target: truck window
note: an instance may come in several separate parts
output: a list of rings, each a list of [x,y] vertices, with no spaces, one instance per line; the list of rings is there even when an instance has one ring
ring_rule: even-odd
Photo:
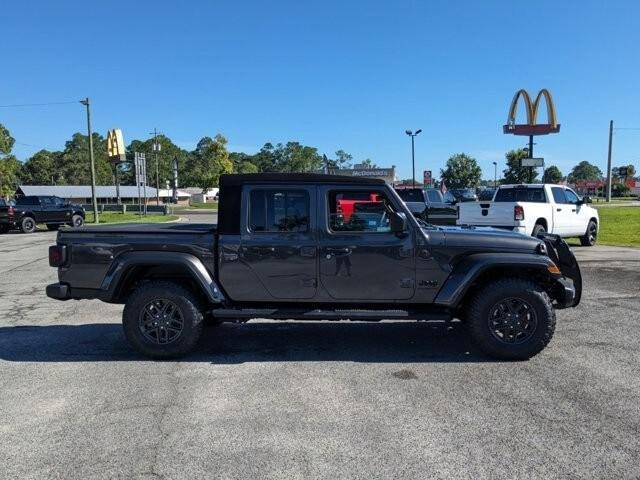
[[[309,194],[306,190],[264,189],[255,189],[251,191],[249,202],[249,227],[252,232],[305,232],[309,230],[310,207]]]
[[[502,188],[497,191],[494,202],[525,202],[542,203],[546,202],[546,198],[543,188],[519,188]]]
[[[24,196],[16,198],[16,204],[19,205],[39,205],[39,201],[37,197],[31,196]]]
[[[426,189],[427,198],[428,198],[430,202],[441,202],[444,200],[442,200],[440,192],[437,190],[432,189],[428,189],[427,191]]]
[[[398,189],[397,192],[401,199],[405,202],[424,202],[424,195],[422,189]]]
[[[578,196],[571,190],[567,188],[564,192],[566,199],[566,203],[569,204],[577,204],[579,200]]]
[[[354,191],[330,191],[328,197],[329,221],[329,227],[332,232],[390,232],[389,213],[394,211],[391,203],[383,192],[375,191],[367,191],[360,197],[365,199],[352,200]]]
[[[554,198],[555,203],[562,204],[566,203],[566,199],[564,191],[564,189],[560,187],[552,187],[552,194]]]

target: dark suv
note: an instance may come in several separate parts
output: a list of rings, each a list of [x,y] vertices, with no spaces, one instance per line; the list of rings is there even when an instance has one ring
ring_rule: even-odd
[[[405,203],[413,215],[429,223],[437,225],[455,225],[457,219],[456,198],[448,192],[443,193],[440,190],[431,188],[427,189],[421,188],[398,188],[396,191],[400,197]]]
[[[68,203],[64,199],[54,196],[21,196],[16,198],[15,205],[0,206],[0,233],[5,233],[13,228],[18,228],[25,233],[35,233],[37,223],[44,223],[49,230],[56,230],[63,225],[78,227],[84,225],[85,212],[81,206]]]

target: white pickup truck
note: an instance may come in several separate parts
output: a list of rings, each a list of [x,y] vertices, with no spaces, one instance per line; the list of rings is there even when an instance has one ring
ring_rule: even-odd
[[[589,197],[580,198],[573,190],[562,185],[544,184],[532,184],[530,185],[503,185],[498,188],[491,202],[465,202],[458,205],[457,225],[487,226],[511,230],[533,236],[546,232],[557,234],[563,237],[579,237],[583,246],[595,246],[599,229],[599,217],[596,209],[588,205],[591,201]]]

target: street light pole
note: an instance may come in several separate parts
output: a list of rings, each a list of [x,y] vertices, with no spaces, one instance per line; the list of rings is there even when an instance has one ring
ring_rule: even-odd
[[[494,189],[498,188],[497,187],[497,162],[495,161],[493,162],[494,168]]]
[[[87,121],[88,137],[90,160],[91,182],[92,202],[94,214],[94,223],[99,223],[97,202],[96,195],[95,166],[92,134],[90,114],[90,102],[89,97],[84,98],[86,99],[80,101],[80,103],[86,106]]]
[[[414,134],[411,130],[406,130],[405,133],[409,136],[411,137],[412,157],[412,187],[415,188],[415,154],[414,137],[421,133],[422,129],[418,129]]]
[[[606,197],[606,202],[610,202],[611,198],[612,178],[611,172],[612,168],[611,166],[612,162],[612,138],[613,134],[614,124],[613,120],[610,120],[609,133],[608,151],[607,174]]]

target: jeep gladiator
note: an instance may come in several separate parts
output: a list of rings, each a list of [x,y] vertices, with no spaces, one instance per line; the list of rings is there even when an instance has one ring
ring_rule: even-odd
[[[557,236],[548,234],[537,238],[490,228],[437,227],[414,218],[396,192],[381,180],[313,174],[249,174],[220,176],[219,224],[176,224],[69,229],[61,230],[49,252],[49,264],[58,269],[59,282],[46,287],[47,296],[56,299],[99,299],[106,302],[124,304],[123,321],[125,336],[136,350],[155,359],[181,356],[194,349],[201,335],[204,321],[245,321],[256,318],[312,320],[416,320],[442,325],[462,321],[481,350],[490,356],[506,359],[527,359],[541,351],[551,339],[555,328],[555,309],[577,306],[582,288],[579,266],[568,246]],[[346,219],[340,208],[340,199],[376,195],[376,201],[364,208],[356,208]]]

